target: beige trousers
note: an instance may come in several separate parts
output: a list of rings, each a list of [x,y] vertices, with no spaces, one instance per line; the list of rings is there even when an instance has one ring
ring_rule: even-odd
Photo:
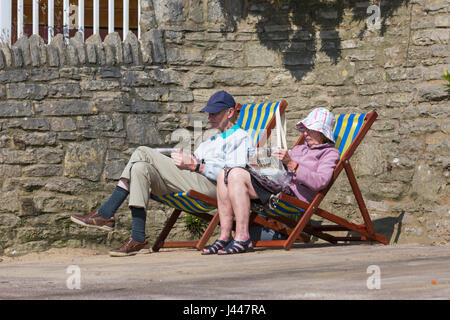
[[[147,209],[150,193],[160,196],[176,192],[183,192],[192,189],[207,195],[216,199],[216,184],[201,174],[187,170],[182,170],[175,166],[171,158],[164,155],[148,147],[142,146],[136,149],[133,153],[121,176],[129,181],[129,206],[140,207]]]

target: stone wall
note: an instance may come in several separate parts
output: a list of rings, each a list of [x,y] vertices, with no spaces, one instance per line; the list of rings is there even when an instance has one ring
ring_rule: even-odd
[[[227,89],[241,103],[288,100],[288,142],[291,146],[298,136],[293,124],[317,106],[329,107],[336,113],[377,111],[379,118],[351,161],[376,228],[394,243],[448,244],[450,239],[449,166],[449,139],[450,109],[442,75],[449,67],[449,0],[374,1],[380,7],[381,19],[377,23],[368,22],[367,8],[373,3],[366,1],[169,0],[142,0],[141,41],[130,35],[123,43],[115,33],[102,40],[94,35],[84,42],[79,33],[66,44],[59,34],[48,46],[38,37],[22,38],[10,48],[2,45],[0,55],[0,253],[15,254],[52,247],[109,246],[117,245],[129,236],[131,221],[125,204],[117,215],[117,231],[109,233],[83,229],[71,223],[68,217],[76,212],[87,212],[99,206],[111,192],[131,152],[140,144],[154,147],[174,145],[170,134],[177,129],[184,128],[192,131],[193,121],[201,121],[206,129],[206,116],[198,112],[211,94],[220,89]],[[323,207],[360,223],[357,206],[344,172],[327,197]],[[154,202],[148,213],[148,236],[154,240],[170,210]],[[172,238],[191,237],[181,220]]]

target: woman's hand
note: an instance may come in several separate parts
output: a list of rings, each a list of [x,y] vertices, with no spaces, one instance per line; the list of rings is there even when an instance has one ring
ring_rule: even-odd
[[[272,155],[277,159],[281,161],[283,164],[288,165],[289,162],[292,161],[291,157],[289,156],[288,151],[287,149],[278,149],[274,151],[273,151]]]
[[[272,155],[279,160],[285,165],[286,165],[289,170],[294,170],[297,168],[298,164],[290,157],[287,149],[278,149],[273,152]]]
[[[177,152],[171,153],[171,157],[174,163],[178,168],[193,171],[195,171],[197,164],[197,162],[193,154],[186,154],[181,151]]]

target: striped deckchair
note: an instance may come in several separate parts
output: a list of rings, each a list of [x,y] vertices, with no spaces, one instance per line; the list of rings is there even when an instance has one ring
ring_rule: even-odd
[[[283,101],[281,102],[273,103],[251,104],[245,105],[239,108],[238,106],[239,116],[237,123],[240,127],[248,132],[253,139],[253,144],[256,146],[263,145],[268,137],[275,124],[275,114],[277,109],[280,108],[280,114],[283,114],[288,102]],[[273,119],[273,126],[268,125]]]
[[[217,200],[193,190],[183,192],[160,196],[151,195],[152,199],[174,208],[173,212],[167,221],[163,229],[152,247],[153,251],[157,251],[162,247],[197,247],[200,251],[204,247],[207,241],[219,222],[219,214],[213,215],[208,213],[217,209]],[[287,108],[287,102],[284,100],[274,103],[269,103],[236,105],[236,109],[239,114],[237,124],[251,135],[255,146],[263,145],[270,135],[276,124],[276,117],[277,109],[282,116]],[[207,221],[211,221],[202,238],[198,241],[165,241],[173,226],[183,211]]]
[[[269,227],[278,231],[283,231],[290,236],[285,240],[257,241],[254,246],[261,247],[283,247],[288,251],[297,239],[303,237],[305,233],[333,243],[340,241],[375,241],[385,244],[389,243],[386,237],[376,233],[349,161],[356,149],[367,133],[377,116],[377,112],[373,111],[367,114],[342,114],[337,116],[334,130],[335,146],[341,153],[340,159],[334,171],[332,179],[329,185],[318,193],[310,204],[283,193],[279,194],[278,201],[273,209],[253,209],[250,221]],[[355,224],[327,211],[320,209],[319,206],[331,187],[343,169],[345,170],[364,222],[363,224]],[[314,226],[309,223],[313,213],[335,224]],[[345,231],[358,234],[361,236],[335,236],[326,232]],[[268,223],[261,219],[261,214],[277,221],[285,226],[284,230],[276,223]],[[296,145],[302,144],[304,140],[303,134],[298,140]]]
[[[162,196],[153,195],[153,199],[163,203],[173,208],[190,213],[208,213],[216,208],[213,206],[198,200],[190,196],[188,192],[181,192]]]

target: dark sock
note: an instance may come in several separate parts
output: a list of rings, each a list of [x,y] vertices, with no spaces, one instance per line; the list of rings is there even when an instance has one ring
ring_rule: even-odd
[[[146,214],[146,210],[143,208],[137,208],[133,207],[131,208],[132,218],[132,231],[131,238],[138,242],[144,242],[145,240],[145,232]]]
[[[99,214],[103,217],[103,218],[108,219],[114,216],[117,210],[123,202],[127,197],[129,193],[130,192],[118,186],[116,186],[116,187],[109,199],[98,209]]]

